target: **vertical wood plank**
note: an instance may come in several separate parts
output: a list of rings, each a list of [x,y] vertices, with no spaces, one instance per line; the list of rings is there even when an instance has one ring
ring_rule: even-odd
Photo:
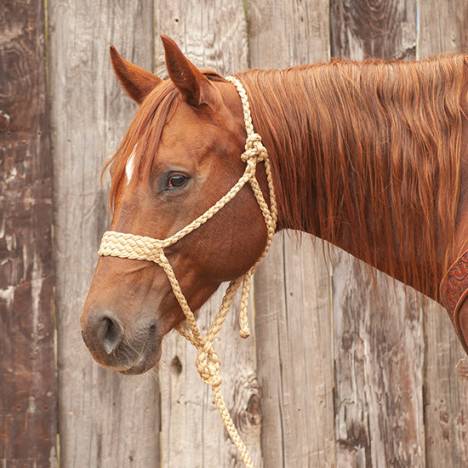
[[[114,44],[131,60],[151,69],[153,54],[153,2],[149,0],[137,2],[49,0],[50,49],[49,64],[54,160],[56,215],[59,380],[60,390],[60,431],[61,465],[68,468],[125,466],[145,468],[158,466],[159,396],[155,377],[149,374],[129,378],[99,367],[85,348],[80,335],[79,318],[92,271],[97,259],[97,247],[108,220],[106,212],[107,199],[106,190],[100,187],[99,177],[103,161],[114,152],[136,108],[120,89],[112,72],[108,52],[110,44]]]
[[[0,357],[0,463],[2,467],[16,468],[33,466],[56,467],[56,410],[57,396],[56,381],[54,309],[54,265],[51,257],[53,212],[52,205],[52,166],[47,119],[44,22],[45,14],[42,2],[12,0],[0,3]]]
[[[423,302],[419,295],[400,284],[379,273],[373,279],[368,269],[361,262],[338,250],[334,258],[333,281],[333,301],[335,328],[335,365],[336,387],[335,400],[336,418],[337,466],[425,466],[425,444],[423,394],[424,345],[423,334]],[[387,58],[414,58],[416,42],[416,2],[412,0],[393,0],[385,2],[362,0],[356,2],[332,0],[332,55],[360,59],[372,56]]]
[[[216,408],[212,404],[211,391],[200,379],[194,365],[196,355],[192,346],[175,333],[164,339],[162,365],[160,370],[162,418],[162,467],[198,467],[209,468],[242,466],[235,449],[228,437]],[[190,1],[178,1],[158,3],[155,13],[156,32],[168,34],[175,40],[194,63],[199,66],[209,66],[224,74],[247,68],[247,47],[246,24],[242,0]],[[262,465],[260,446],[261,417],[259,408],[260,398],[256,374],[255,336],[243,341],[240,337],[236,311],[230,314],[215,345],[222,363],[223,391],[227,405],[244,441],[247,445],[257,467]],[[211,322],[220,303],[222,294],[218,292],[199,312],[201,328],[206,332],[207,325]],[[157,69],[160,76],[167,76],[161,43],[157,41],[155,45]]]
[[[451,466],[468,466],[468,379],[460,376],[456,369],[456,365],[465,355],[446,311],[435,303],[425,312],[426,365],[424,378],[425,384],[425,395],[426,458],[428,467]],[[417,49],[418,57],[425,57],[441,53],[454,52],[468,52],[468,4],[462,0],[448,2],[430,1],[419,2],[419,32]]]
[[[423,306],[419,294],[379,272],[374,272],[376,277],[372,278],[367,266],[345,253],[337,251],[333,271],[335,330],[335,361],[336,391],[335,396],[337,455],[337,466],[425,466],[424,457],[423,381],[424,347],[422,323]]]
[[[324,243],[305,234],[300,241],[295,233],[277,235],[269,255],[260,267],[255,279],[255,292],[258,371],[262,392],[263,428],[261,443],[266,467],[334,466],[333,370],[332,321],[330,297],[331,287]],[[318,61],[326,61],[329,57],[329,20],[328,1],[303,2],[299,1],[277,2],[269,0],[251,0],[248,4],[250,66],[278,68]]]

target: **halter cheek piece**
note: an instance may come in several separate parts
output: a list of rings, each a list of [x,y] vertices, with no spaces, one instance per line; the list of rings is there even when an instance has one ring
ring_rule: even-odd
[[[231,439],[236,446],[243,462],[249,468],[254,466],[250,456],[234,425],[221,393],[221,384],[220,361],[213,348],[213,341],[220,330],[233,301],[236,291],[242,286],[240,305],[240,333],[243,338],[250,335],[248,324],[247,305],[252,277],[259,260],[266,254],[271,244],[276,227],[277,217],[277,208],[270,164],[266,148],[262,145],[261,136],[254,132],[247,93],[240,80],[234,77],[228,77],[225,79],[234,85],[241,99],[247,137],[244,152],[240,158],[247,164],[244,173],[233,187],[207,211],[176,233],[163,240],[132,234],[110,231],[104,233],[98,253],[101,256],[109,256],[139,260],[152,261],[161,267],[165,272],[174,294],[185,316],[185,325],[178,326],[177,331],[194,345],[197,351],[196,367],[203,381],[212,387],[214,402],[218,409]],[[195,318],[182,291],[173,269],[164,252],[164,248],[174,244],[204,224],[233,199],[247,183],[249,183],[264,218],[267,231],[267,241],[262,255],[246,274],[232,281],[227,289],[218,312],[206,335],[202,335]],[[270,208],[266,202],[256,177],[256,165],[260,162],[264,163],[269,193]]]

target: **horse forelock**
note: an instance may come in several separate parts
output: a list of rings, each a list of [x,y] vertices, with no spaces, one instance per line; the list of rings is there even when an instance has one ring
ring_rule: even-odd
[[[150,166],[157,153],[163,129],[169,114],[175,106],[177,91],[174,85],[169,81],[164,81],[155,88],[142,103],[129,127],[114,156],[105,164],[104,169],[110,168],[111,178],[111,185],[109,195],[110,204],[113,209],[118,194],[123,186],[129,183],[131,178],[138,175]]]

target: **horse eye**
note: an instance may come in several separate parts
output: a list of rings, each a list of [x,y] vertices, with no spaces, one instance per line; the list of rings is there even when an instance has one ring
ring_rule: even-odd
[[[166,190],[173,190],[181,188],[185,186],[189,179],[190,178],[186,175],[181,173],[173,173],[168,176],[166,184]]]

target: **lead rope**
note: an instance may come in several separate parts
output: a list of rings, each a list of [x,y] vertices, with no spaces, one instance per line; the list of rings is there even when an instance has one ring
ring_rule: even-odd
[[[235,426],[225,403],[221,390],[221,363],[213,347],[213,343],[222,326],[231,307],[237,290],[241,287],[240,310],[239,315],[240,335],[245,338],[250,335],[248,320],[248,300],[253,274],[258,263],[266,254],[271,244],[277,221],[277,209],[270,163],[267,152],[261,141],[261,137],[254,130],[247,93],[239,79],[230,76],[225,79],[235,86],[241,100],[247,137],[244,152],[240,158],[247,164],[244,173],[231,190],[203,214],[169,238],[161,240],[148,237],[112,231],[105,231],[99,251],[99,255],[153,261],[164,270],[176,298],[185,316],[185,323],[177,327],[178,333],[190,341],[197,350],[196,367],[202,380],[212,388],[213,401],[219,412],[228,433],[239,453],[241,460],[247,468],[254,468],[251,457]],[[246,183],[249,183],[264,218],[267,230],[267,241],[262,255],[246,274],[230,282],[222,300],[221,306],[208,330],[207,335],[203,336],[173,270],[164,252],[164,248],[172,245],[205,223],[234,198]],[[269,195],[270,208],[266,202],[256,177],[256,165],[260,162],[264,163]]]

